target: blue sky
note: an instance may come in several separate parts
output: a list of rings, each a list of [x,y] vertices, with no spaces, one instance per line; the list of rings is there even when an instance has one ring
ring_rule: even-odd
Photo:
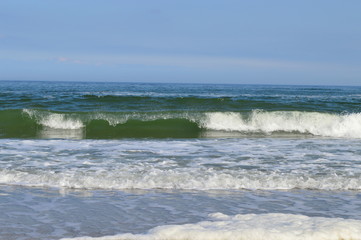
[[[135,0],[131,1],[117,0],[1,0],[0,5],[0,80],[98,81],[147,82],[174,82],[268,84],[361,85],[361,0],[340,1],[312,0],[295,1],[285,0],[256,0],[250,1],[214,0]]]

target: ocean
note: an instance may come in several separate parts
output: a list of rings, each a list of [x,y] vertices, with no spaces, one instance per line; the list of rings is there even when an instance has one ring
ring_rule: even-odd
[[[41,239],[179,239],[306,240],[361,240],[361,87],[194,84],[62,82],[0,81],[0,239],[12,240]]]

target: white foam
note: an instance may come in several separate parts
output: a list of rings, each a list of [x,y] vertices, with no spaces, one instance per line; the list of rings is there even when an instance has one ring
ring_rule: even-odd
[[[179,170],[175,169],[165,170],[144,165],[135,169],[130,166],[109,171],[89,169],[89,171],[83,170],[64,170],[60,172],[47,171],[27,172],[15,170],[1,170],[0,183],[5,184],[44,187],[71,188],[76,189],[182,189],[187,190],[248,189],[277,190],[298,189],[341,190],[361,190],[361,179],[332,175],[318,177],[310,175],[303,175],[268,173],[246,172],[237,173],[217,172],[211,170],[191,169],[185,169]]]
[[[80,119],[74,118],[68,115],[59,113],[43,112],[35,110],[24,109],[23,112],[27,114],[32,118],[36,119],[39,123],[40,124],[47,127],[55,129],[80,129],[84,127],[83,123]]]
[[[79,129],[84,127],[84,126],[81,120],[77,119],[66,119],[64,115],[60,114],[52,114],[42,119],[40,123],[45,126],[56,129]]]
[[[284,111],[275,111],[271,112],[255,110],[248,116],[243,115],[240,113],[230,112],[220,113],[222,112],[206,113],[206,119],[202,121],[201,125],[207,129],[227,131],[257,132],[270,134],[276,132],[296,132],[310,134],[318,136],[355,138],[361,138],[361,113],[343,114],[334,114],[314,112]]]
[[[308,189],[331,190],[361,190],[360,144],[358,140],[332,139],[278,139],[274,138],[264,139],[253,139],[161,140],[82,140],[78,141],[62,140],[0,140],[0,184],[48,187],[87,189],[185,189],[190,190],[235,189]]]
[[[197,123],[201,127],[210,130],[234,132],[257,133],[270,134],[280,132],[309,134],[317,136],[329,137],[352,138],[361,138],[361,113],[341,114],[335,114],[315,112],[285,111],[269,111],[253,110],[250,114],[233,112],[190,113],[125,113],[103,113],[97,112],[84,114],[58,113],[43,111],[24,109],[23,111],[40,124],[47,127],[55,129],[67,129],[71,130],[84,128],[86,123],[95,120],[105,120],[112,126],[125,123],[129,120],[154,121],[160,119],[167,119],[182,118]]]
[[[359,220],[336,218],[310,217],[301,215],[283,214],[274,213],[268,214],[241,214],[233,216],[225,215],[221,213],[210,214],[210,220],[191,224],[158,226],[144,234],[129,234],[131,233],[95,238],[88,237],[72,238],[80,240],[94,239],[109,240],[129,240],[133,239],[142,240],[229,240],[319,240],[361,240],[361,221]]]

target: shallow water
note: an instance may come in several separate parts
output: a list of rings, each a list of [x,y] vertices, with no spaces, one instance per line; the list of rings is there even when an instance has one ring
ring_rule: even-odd
[[[360,214],[361,208],[361,194],[354,191],[342,191],[291,190],[285,191],[263,190],[250,191],[246,190],[182,191],[178,190],[113,190],[65,190],[8,186],[2,185],[1,190],[0,219],[2,239],[56,239],[67,237],[91,236],[96,237],[126,233],[143,233],[154,227],[173,224],[178,225],[193,223],[209,220],[209,214],[220,212],[227,215],[248,214],[255,214],[276,213],[302,215],[312,217],[355,219],[361,220]]]

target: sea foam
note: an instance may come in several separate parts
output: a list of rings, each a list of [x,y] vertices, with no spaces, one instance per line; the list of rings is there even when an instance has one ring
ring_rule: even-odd
[[[212,170],[193,169],[183,170],[172,169],[168,170],[157,169],[145,165],[136,169],[119,168],[105,172],[104,170],[95,171],[91,169],[87,171],[61,170],[64,172],[58,172],[38,170],[37,172],[26,172],[18,170],[0,170],[0,184],[16,185],[40,187],[50,187],[80,189],[170,189],[193,190],[211,190],[224,189],[231,190],[244,189],[277,190],[302,189],[333,190],[361,190],[361,181],[359,178],[346,176],[329,175],[318,177],[307,173],[303,175],[289,174],[246,172],[238,174],[235,171],[231,173],[223,172],[216,172]]]
[[[84,189],[183,189],[187,190],[240,189],[261,189],[265,190],[282,189],[352,190],[361,191],[360,142],[357,140],[333,139],[286,139],[268,138],[262,139],[255,138],[236,139],[138,140],[82,140],[78,141],[60,140],[0,140],[0,184],[31,186]]]
[[[53,113],[42,111],[32,110],[28,109],[24,109],[23,112],[27,114],[32,118],[36,119],[37,120],[39,124],[43,125],[43,126],[55,129],[71,129],[71,130],[83,128],[84,126],[83,122],[80,119],[74,118],[65,114],[57,113]]]
[[[302,215],[282,214],[278,213],[262,214],[241,214],[233,216],[229,216],[221,213],[210,214],[210,220],[191,224],[158,226],[143,234],[129,234],[131,233],[96,238],[88,237],[72,238],[79,240],[95,239],[104,240],[129,240],[133,239],[142,240],[226,240],[232,239],[237,240],[311,240],[361,240],[361,221],[359,220],[336,218],[310,217]]]
[[[26,109],[22,111],[39,124],[46,127],[56,129],[86,129],[93,120],[104,120],[109,124],[109,128],[113,128],[119,125],[123,125],[132,120],[136,120],[144,123],[151,122],[158,125],[147,126],[140,124],[136,126],[129,124],[129,128],[136,131],[135,127],[141,128],[138,131],[143,131],[148,128],[161,129],[166,122],[157,123],[153,122],[157,120],[169,120],[181,119],[197,124],[199,128],[206,132],[209,130],[213,131],[228,132],[247,134],[262,134],[271,135],[277,133],[298,134],[302,134],[325,137],[348,138],[361,138],[361,113],[337,114],[318,112],[284,111],[272,111],[254,110],[250,112],[167,112],[148,112],[138,113],[108,112],[63,113],[56,113],[55,112]],[[170,124],[168,131],[178,128],[179,124]],[[208,136],[205,132],[204,136]]]
[[[206,113],[206,117],[201,123],[204,128],[213,130],[230,131],[250,132],[271,134],[275,132],[295,132],[315,135],[320,136],[332,137],[361,138],[361,113],[341,114],[335,114],[315,112],[285,111],[266,111],[254,110],[249,115],[233,112],[222,112]]]

